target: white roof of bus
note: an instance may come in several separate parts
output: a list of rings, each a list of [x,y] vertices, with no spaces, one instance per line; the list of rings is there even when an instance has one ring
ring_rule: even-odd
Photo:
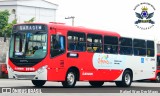
[[[141,33],[137,34],[138,33],[134,34],[128,32],[128,34],[126,34],[120,33],[120,36],[123,37],[132,38],[139,39],[152,40],[157,41],[155,37],[156,36],[147,35],[142,33],[140,34]]]

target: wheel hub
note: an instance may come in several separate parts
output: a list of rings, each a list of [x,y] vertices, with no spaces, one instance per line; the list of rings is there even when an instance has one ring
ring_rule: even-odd
[[[125,77],[125,81],[127,85],[129,85],[131,81],[131,78],[129,74],[126,74]]]
[[[158,82],[159,80],[160,82],[160,76],[158,74],[156,78]]]
[[[74,83],[75,77],[73,73],[69,73],[67,77],[67,80],[70,85],[72,85]]]

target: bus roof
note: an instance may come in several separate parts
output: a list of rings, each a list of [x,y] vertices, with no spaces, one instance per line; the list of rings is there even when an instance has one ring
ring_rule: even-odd
[[[120,34],[119,34],[115,32],[101,30],[88,28],[80,26],[79,27],[77,26],[71,26],[67,25],[64,23],[55,22],[51,22],[49,23],[22,23],[16,24],[14,25],[28,24],[43,24],[49,26],[47,27],[52,27],[58,29],[63,29],[71,31],[82,32],[91,33],[96,34],[100,34],[109,36],[113,36],[120,37]]]
[[[123,34],[116,32],[101,30],[88,28],[80,26],[79,27],[77,26],[71,26],[67,25],[64,23],[55,22],[52,22],[48,23],[20,23],[23,24],[44,24],[49,26],[47,27],[52,27],[58,29],[63,29],[71,31],[83,32],[95,34],[100,34],[110,36],[122,37],[131,38],[141,39],[150,40],[155,40],[154,36],[147,36],[144,34],[136,34],[132,35],[128,34]],[[15,25],[19,25],[21,24],[17,24]]]
[[[156,39],[155,39],[155,36],[148,36],[148,35],[146,35],[146,33],[140,33],[138,34],[138,33],[132,34],[132,33],[131,34],[129,32],[127,32],[128,34],[120,34],[121,35],[121,37],[127,37],[127,38],[144,39],[144,40],[152,40],[155,41]],[[131,34],[132,34],[132,35]]]
[[[77,26],[69,26],[62,23],[61,24],[57,23],[59,24],[55,23],[51,23],[51,24],[54,28],[61,29],[65,29],[70,31],[74,31],[83,32],[95,34],[99,34],[111,36],[115,36],[120,37],[120,34],[119,34],[115,32],[101,30],[88,28],[80,26],[79,27]]]

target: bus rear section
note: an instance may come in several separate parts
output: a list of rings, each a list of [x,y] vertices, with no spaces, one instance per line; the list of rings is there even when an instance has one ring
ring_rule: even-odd
[[[155,73],[156,68],[155,61],[156,63],[155,54],[156,50],[154,46],[154,40],[152,39],[149,40],[140,38],[127,37],[123,37],[118,34],[119,33],[91,29],[79,27],[73,27],[60,24],[51,23],[47,24],[29,23],[31,24],[18,24],[13,27],[13,32],[11,38],[9,54],[8,67],[9,78],[22,79],[27,80],[25,79],[31,80],[34,85],[39,87],[44,85],[46,81],[55,81],[62,82],[63,87],[74,87],[77,81],[89,81],[90,85],[96,87],[100,87],[106,82],[115,82],[117,86],[126,87],[131,86],[132,81],[144,79],[153,78]]]
[[[157,54],[157,64],[156,77],[156,82],[160,83],[160,54]]]
[[[160,54],[157,54],[157,59],[156,66],[156,70],[155,77],[153,78],[148,79],[152,81],[157,81],[155,82],[160,83]]]

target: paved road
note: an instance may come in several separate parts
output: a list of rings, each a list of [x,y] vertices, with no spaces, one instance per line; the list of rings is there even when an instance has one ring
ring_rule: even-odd
[[[2,88],[6,90],[5,88],[10,88],[12,93],[31,93],[35,94],[40,93],[40,94],[36,96],[41,96],[41,92],[44,93],[51,93],[58,94],[55,96],[59,96],[59,93],[61,93],[68,96],[68,95],[75,94],[79,94],[83,93],[83,95],[88,93],[93,96],[96,96],[100,94],[104,96],[107,96],[103,94],[110,93],[126,93],[124,94],[132,93],[133,96],[135,92],[136,93],[144,93],[146,94],[151,93],[160,95],[160,83],[146,82],[133,82],[131,87],[127,88],[122,88],[116,87],[115,83],[111,83],[107,82],[103,85],[103,87],[98,88],[94,88],[90,86],[88,82],[77,82],[75,88],[63,88],[60,82],[48,82],[41,88],[37,88],[33,86],[30,80],[18,80],[4,79],[0,79],[0,95],[2,92]],[[29,94],[25,94],[24,96],[29,96]],[[2,96],[6,94],[4,92]],[[114,96],[113,94],[110,96]],[[6,96],[8,96],[7,94]],[[49,94],[48,96],[50,96]],[[86,96],[88,96],[87,94]],[[119,94],[118,96],[120,96]]]

